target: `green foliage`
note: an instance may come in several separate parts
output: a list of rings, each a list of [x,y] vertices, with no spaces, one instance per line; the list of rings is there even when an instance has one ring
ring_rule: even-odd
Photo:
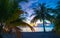
[[[23,21],[22,20],[21,18],[19,18],[21,14],[23,14],[24,12],[18,8],[18,4],[19,4],[19,2],[23,1],[23,0],[0,0],[0,23],[3,24],[4,26],[1,25],[2,27],[1,29],[3,29],[4,31],[9,31],[13,29],[15,29],[17,33],[18,36],[17,38],[20,38],[20,32],[21,30],[20,29],[17,29],[18,27],[17,26],[29,26],[31,28],[31,30],[34,30],[33,27]],[[25,0],[24,0],[25,1]],[[3,23],[4,23],[4,24]],[[3,28],[4,27],[4,28]],[[8,29],[8,30],[7,30]]]
[[[58,1],[57,4],[56,8],[53,10],[51,11],[54,13],[55,13],[54,21],[53,22],[55,25],[55,30],[57,33],[60,32],[60,1]]]
[[[8,0],[0,0],[1,4],[0,2],[1,9],[0,7],[0,21],[1,21],[5,22],[7,19],[11,19],[12,16],[13,18],[13,14],[17,13],[14,11],[18,10],[18,5],[15,0],[13,2]]]
[[[5,24],[6,25],[4,26],[9,28],[10,26],[13,27],[20,26],[18,25],[25,26],[29,26],[31,29],[32,27],[28,25],[30,24],[28,24],[24,22],[23,22],[21,18],[19,18],[21,14],[25,13],[24,12],[18,8],[18,3],[21,2],[23,0],[0,0],[0,24],[1,22]],[[19,1],[20,2],[18,2],[18,1]]]

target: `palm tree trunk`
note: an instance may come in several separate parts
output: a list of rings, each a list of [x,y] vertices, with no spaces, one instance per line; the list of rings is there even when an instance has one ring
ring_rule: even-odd
[[[16,27],[14,27],[16,31],[17,37],[17,38],[21,38],[21,33],[22,33],[20,29]]]
[[[44,18],[43,20],[43,27],[45,33],[45,29]]]

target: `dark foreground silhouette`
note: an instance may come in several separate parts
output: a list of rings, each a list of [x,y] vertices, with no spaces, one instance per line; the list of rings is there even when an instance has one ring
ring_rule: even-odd
[[[60,36],[53,32],[22,32],[22,34],[21,38],[60,38]],[[3,38],[12,38],[16,38],[16,34],[3,34]],[[13,36],[14,37],[12,37],[12,36]]]

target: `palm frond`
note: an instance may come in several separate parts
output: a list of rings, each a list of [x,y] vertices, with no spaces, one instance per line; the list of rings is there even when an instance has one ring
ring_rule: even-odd
[[[40,19],[37,15],[30,21],[33,23],[37,21],[39,19]]]
[[[34,28],[27,23],[26,23],[20,19],[18,19],[12,22],[9,23],[12,24],[14,26],[21,26],[26,27],[26,26],[30,27],[33,32]]]
[[[51,15],[47,13],[46,15],[48,16],[45,16],[45,20],[46,19],[50,21],[53,22],[55,18],[53,17],[55,16],[51,16]]]

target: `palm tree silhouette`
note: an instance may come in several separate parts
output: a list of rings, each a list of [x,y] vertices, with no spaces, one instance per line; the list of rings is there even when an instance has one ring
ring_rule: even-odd
[[[21,2],[22,0],[14,0],[12,1],[12,0],[0,0],[0,33],[2,32],[2,29],[4,32],[9,32],[11,29],[15,29],[17,34],[17,38],[20,38],[20,33],[21,33],[21,30],[17,26],[29,26],[31,28],[31,30],[34,30],[33,27],[31,27],[30,25],[24,22],[21,18],[19,18],[21,14],[25,13],[22,10],[20,10],[20,8],[18,8],[18,3]],[[3,37],[2,36],[0,38]],[[3,28],[4,27],[4,28]],[[1,35],[1,34],[0,34]]]
[[[36,22],[39,18],[39,20],[43,20],[43,25],[44,31],[45,33],[45,20],[50,20],[54,17],[52,16],[48,13],[52,11],[52,8],[47,8],[45,5],[47,4],[43,3],[41,4],[39,4],[40,9],[38,9],[34,8],[35,12],[36,12],[35,15],[35,16],[32,20],[32,22]]]

